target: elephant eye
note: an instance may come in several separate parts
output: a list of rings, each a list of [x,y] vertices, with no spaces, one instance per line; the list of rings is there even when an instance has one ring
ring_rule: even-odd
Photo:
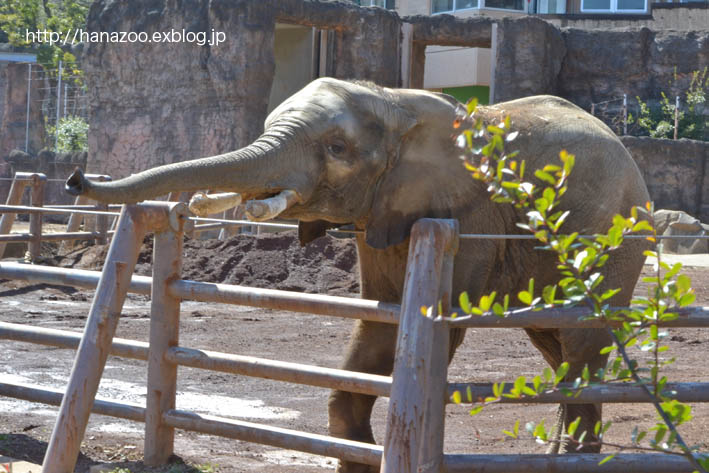
[[[346,150],[346,148],[344,144],[339,142],[332,142],[334,143],[330,143],[327,147],[328,152],[335,156],[343,154]]]

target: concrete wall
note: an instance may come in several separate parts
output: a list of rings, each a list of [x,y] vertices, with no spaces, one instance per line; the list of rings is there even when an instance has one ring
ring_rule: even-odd
[[[274,52],[275,70],[268,105],[269,112],[316,77],[313,72],[313,52],[314,31],[312,27],[276,23],[274,42]]]
[[[280,23],[298,24],[305,27],[330,28],[328,74],[335,77],[369,79],[384,85],[395,86],[399,84],[399,42],[400,20],[394,12],[376,8],[360,8],[351,4],[294,0],[261,0],[257,1],[205,0],[160,0],[156,2],[100,0],[92,4],[87,25],[91,31],[121,31],[148,32],[177,30],[226,32],[227,41],[217,46],[182,43],[92,43],[87,48],[84,62],[90,97],[89,171],[104,172],[117,178],[158,165],[226,152],[251,142],[262,132],[276,71],[275,24]]]
[[[707,162],[709,161],[709,143],[684,139],[680,140],[653,139],[648,137],[622,137],[621,139],[637,163],[646,182],[651,198],[655,204],[655,208],[682,210],[705,222],[709,222],[709,179]]]

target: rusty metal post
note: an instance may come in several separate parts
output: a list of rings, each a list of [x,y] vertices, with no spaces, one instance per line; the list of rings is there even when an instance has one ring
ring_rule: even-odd
[[[28,246],[28,261],[35,262],[40,258],[41,252],[42,228],[43,214],[40,212],[30,214],[30,218],[29,231],[32,236]],[[31,191],[31,205],[35,207],[42,207],[44,203],[45,186],[47,181],[46,175],[38,173],[32,176]]]
[[[172,281],[180,279],[184,236],[182,216],[187,216],[189,212],[185,203],[170,204],[171,209],[170,218],[171,226],[155,235],[153,263],[153,273],[148,370],[148,380],[145,427],[144,464],[152,466],[166,464],[174,449],[174,428],[163,424],[163,414],[175,408],[177,373],[177,364],[166,359],[166,353],[170,348],[178,346],[179,332],[180,298],[173,296],[169,290],[169,286]]]
[[[68,473],[74,470],[92,406],[111,345],[126,294],[129,288],[133,269],[137,261],[143,237],[150,227],[160,232],[167,224],[167,212],[165,207],[154,204],[128,205],[122,210],[117,231],[112,241],[76,356],[68,384],[44,459],[42,473]]]
[[[12,182],[10,190],[6,201],[6,205],[11,206],[20,205],[25,188],[28,183],[25,179],[18,179],[16,175]],[[0,218],[0,235],[9,234],[17,214],[13,213],[4,213]],[[3,257],[6,247],[6,243],[0,242],[0,258]]]
[[[458,247],[457,221],[452,220],[421,219],[412,228],[397,344],[395,362],[381,469],[381,473],[400,473],[439,472],[443,464],[443,434],[445,407],[447,396],[447,376],[449,327],[440,319],[435,319],[439,300],[445,311],[450,305],[453,259]],[[421,316],[421,306],[433,306],[433,317]]]

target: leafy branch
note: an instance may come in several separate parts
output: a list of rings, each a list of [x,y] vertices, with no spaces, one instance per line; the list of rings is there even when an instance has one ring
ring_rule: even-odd
[[[695,298],[689,278],[680,274],[681,264],[670,266],[661,259],[661,245],[657,243],[657,234],[652,224],[653,206],[648,202],[644,208],[632,208],[630,217],[614,216],[609,231],[589,237],[563,233],[562,227],[570,212],[559,210],[561,200],[568,188],[568,180],[575,163],[575,156],[561,150],[558,164],[548,164],[534,171],[535,183],[525,179],[526,165],[516,152],[507,153],[504,145],[516,139],[517,133],[512,131],[509,117],[499,124],[487,125],[473,115],[477,103],[470,103],[468,110],[473,119],[471,128],[462,130],[459,140],[465,166],[474,179],[485,184],[493,202],[511,205],[525,213],[526,221],[517,225],[533,235],[543,246],[539,249],[555,253],[560,279],[557,284],[545,286],[540,292],[535,290],[533,278],[529,281],[528,288],[519,292],[516,297],[526,310],[583,305],[589,309],[589,318],[603,319],[614,344],[603,348],[601,354],[616,352],[616,357],[592,376],[587,365],[569,389],[561,384],[569,372],[569,363],[562,363],[555,373],[548,367],[528,383],[524,376],[517,377],[510,390],[505,390],[505,383],[493,384],[493,395],[479,401],[471,411],[472,416],[488,405],[500,402],[503,398],[532,399],[543,393],[559,391],[568,396],[578,395],[586,386],[631,381],[645,392],[661,419],[648,431],[634,428],[630,447],[614,445],[619,448],[650,450],[682,455],[690,461],[696,471],[706,473],[709,468],[709,456],[688,445],[677,430],[678,426],[691,419],[691,406],[671,398],[675,393],[667,389],[667,379],[660,370],[674,361],[660,358],[669,348],[661,343],[668,333],[660,330],[662,323],[678,318],[677,309],[692,304]],[[657,251],[646,251],[644,255],[657,258],[656,275],[643,280],[653,284],[646,297],[634,299],[632,308],[612,309],[609,302],[621,289],[600,290],[604,278],[600,270],[628,236],[640,237],[658,245]],[[506,295],[498,302],[496,292],[482,296],[475,306],[466,292],[460,295],[460,306],[469,318],[489,313],[502,317],[517,312],[510,310],[510,296]],[[574,438],[581,420],[580,416],[568,425],[563,439],[578,446],[603,444],[603,436],[612,424],[599,422],[593,427],[597,440],[584,443],[587,431]],[[526,430],[538,441],[547,443],[553,434],[542,423],[527,423]],[[628,349],[634,346],[652,355],[645,367],[630,357]],[[512,429],[504,431],[505,435],[516,438],[519,434],[519,420]],[[452,401],[462,403],[463,393],[455,392]],[[467,391],[468,402],[473,402],[472,393]],[[455,126],[459,128],[463,121],[456,121]],[[609,460],[615,455],[609,455],[601,463]]]

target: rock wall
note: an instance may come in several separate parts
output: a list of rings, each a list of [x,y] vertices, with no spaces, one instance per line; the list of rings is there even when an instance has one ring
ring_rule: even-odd
[[[329,29],[329,75],[336,77],[369,79],[384,85],[396,86],[399,82],[398,59],[399,20],[395,13],[380,9],[362,9],[345,3],[292,0],[239,1],[225,0],[160,0],[156,2],[99,0],[92,5],[88,20],[88,29],[101,32],[126,31],[153,33],[173,30],[226,32],[226,42],[215,46],[180,43],[91,43],[84,55],[91,105],[89,143],[90,154],[89,171],[109,174],[116,178],[158,165],[226,152],[251,142],[262,132],[275,68],[273,53],[274,29],[278,21]]]
[[[494,102],[498,102],[531,95],[544,94],[556,95],[559,87],[559,75],[567,50],[561,32],[549,23],[534,17],[524,17],[520,19],[503,19],[498,23],[496,44],[494,48],[494,83],[491,91]]]
[[[8,162],[8,158],[12,150],[17,149],[25,150],[27,121],[27,109],[28,65],[18,63],[8,63],[0,67],[0,122],[0,177],[7,178],[12,176],[11,166]],[[45,138],[44,121],[39,99],[42,95],[42,82],[32,80],[31,85],[31,98],[29,120],[29,153],[36,154],[44,146]],[[9,181],[0,181],[0,198],[3,203],[10,186]]]
[[[0,97],[4,100],[2,118],[0,125],[0,159],[5,159],[13,149],[25,149],[27,110],[28,65],[19,63],[9,63],[1,72],[0,82],[5,82],[4,95]],[[31,81],[31,89],[29,148],[29,153],[37,153],[44,145],[45,134],[43,124],[43,117],[40,102],[42,83],[38,81]]]
[[[686,89],[691,78],[690,73],[709,66],[709,30],[689,32],[664,31],[660,32],[643,28],[606,31],[573,29],[562,30],[567,52],[559,77],[558,94],[585,108],[589,108],[591,103],[621,97],[624,93],[633,98],[637,96],[644,100],[659,98],[662,91],[673,97]],[[675,70],[679,76],[674,83]]]
[[[535,94],[550,93],[564,97],[588,110],[591,104],[618,98],[626,94],[633,99],[636,95],[645,100],[659,98],[662,91],[673,96],[686,88],[691,78],[690,73],[709,66],[709,26],[703,30],[691,31],[654,31],[647,28],[626,28],[607,30],[592,30],[573,28],[559,29],[537,18],[528,17],[518,20],[504,20],[499,23],[496,50],[494,101],[498,102]]]
[[[685,139],[674,140],[627,136],[620,138],[637,163],[645,180],[656,209],[665,209],[682,210],[705,222],[709,221],[709,168],[707,164],[709,160],[709,143]]]

